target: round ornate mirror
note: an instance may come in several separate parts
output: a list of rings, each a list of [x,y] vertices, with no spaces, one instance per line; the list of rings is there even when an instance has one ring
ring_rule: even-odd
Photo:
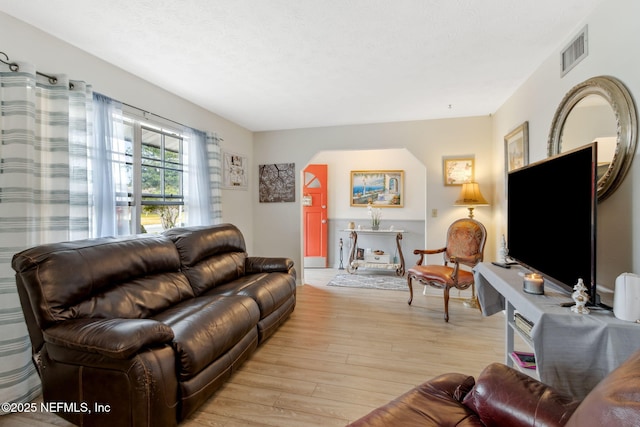
[[[637,117],[634,102],[626,87],[617,79],[607,76],[598,76],[585,81],[575,86],[566,94],[555,113],[550,132],[548,143],[548,156],[568,151],[594,141],[598,141],[598,176],[597,191],[598,201],[602,201],[611,195],[622,182],[632,162],[637,142]]]

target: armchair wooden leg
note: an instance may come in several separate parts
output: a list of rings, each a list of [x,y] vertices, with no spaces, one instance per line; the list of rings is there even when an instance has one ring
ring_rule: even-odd
[[[448,322],[449,318],[448,308],[449,302],[449,298],[450,288],[449,286],[445,286],[444,291],[444,313],[445,311],[444,318],[445,322]]]
[[[412,278],[412,277],[408,275],[407,277],[407,281],[410,293],[410,297],[408,301],[408,304],[411,305],[413,297]]]

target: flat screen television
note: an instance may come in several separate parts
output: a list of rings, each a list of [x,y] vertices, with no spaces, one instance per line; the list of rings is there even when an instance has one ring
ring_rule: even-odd
[[[596,292],[596,261],[597,147],[595,142],[585,146],[554,156],[513,171],[508,174],[507,187],[507,240],[508,256],[526,268],[543,275],[546,279],[571,292],[578,279],[582,278],[589,291],[590,304],[599,304]]]

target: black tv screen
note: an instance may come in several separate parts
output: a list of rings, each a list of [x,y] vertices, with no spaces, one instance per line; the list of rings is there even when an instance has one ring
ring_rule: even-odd
[[[595,142],[574,150],[554,156],[508,173],[507,245],[509,257],[531,270],[540,273],[552,282],[570,291],[581,277],[589,291],[591,305],[596,303],[596,223],[597,147]]]

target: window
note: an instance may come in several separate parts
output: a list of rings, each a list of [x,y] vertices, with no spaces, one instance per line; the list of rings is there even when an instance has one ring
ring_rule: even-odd
[[[128,206],[121,209],[118,216],[124,221],[130,221],[131,231],[138,232],[157,233],[183,224],[185,216],[184,189],[184,180],[185,168],[183,136],[177,131],[158,126],[127,116],[124,123],[125,142],[123,159],[127,173]]]
[[[94,93],[94,113],[93,136],[88,163],[90,178],[88,189],[92,203],[90,215],[91,234],[97,236],[122,235],[148,232],[157,233],[173,227],[191,225],[205,225],[221,222],[220,184],[220,149],[218,137],[120,103],[102,95]]]

